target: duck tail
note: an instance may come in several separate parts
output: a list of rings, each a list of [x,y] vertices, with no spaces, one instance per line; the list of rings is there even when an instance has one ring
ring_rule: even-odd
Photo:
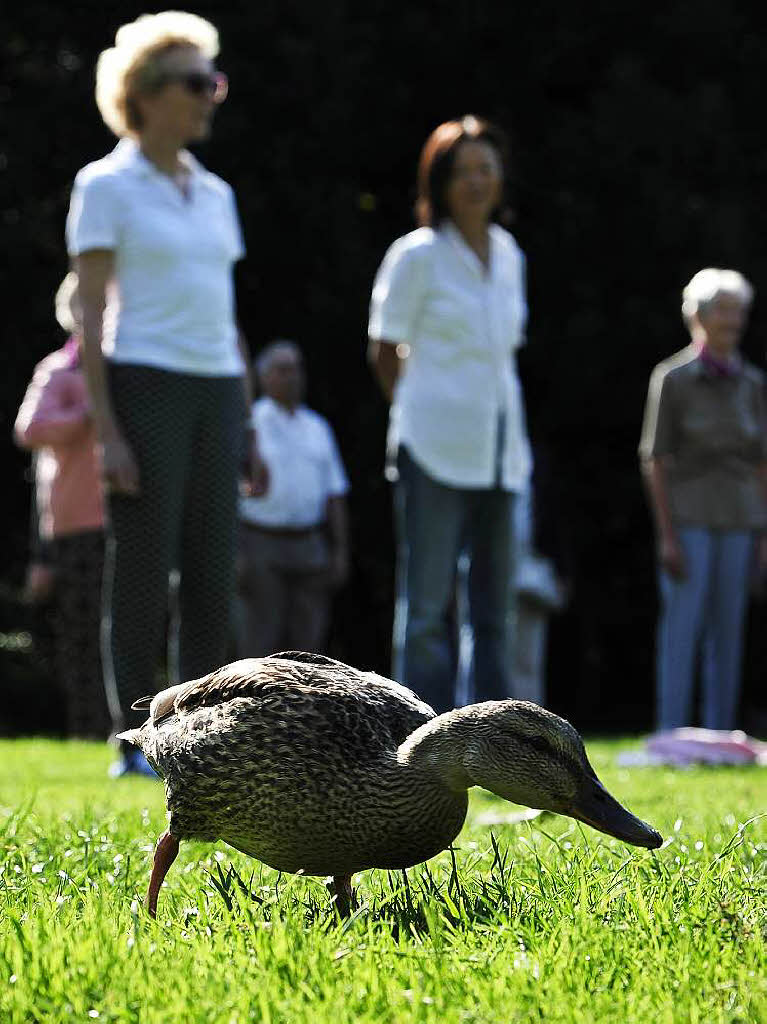
[[[141,729],[129,729],[115,735],[118,740],[124,740],[140,748],[141,748],[140,737]]]
[[[136,710],[149,710],[153,699],[153,695],[149,695],[138,699],[131,704],[131,709]]]

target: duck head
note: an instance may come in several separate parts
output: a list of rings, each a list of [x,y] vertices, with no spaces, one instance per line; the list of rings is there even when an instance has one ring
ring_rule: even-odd
[[[463,714],[474,712],[469,738],[465,748],[464,768],[471,782],[513,802],[570,816],[586,823],[599,831],[636,846],[656,848],[662,844],[662,838],[656,830],[633,815],[606,791],[589,762],[581,737],[569,722],[532,703],[508,700],[488,702],[462,709]]]

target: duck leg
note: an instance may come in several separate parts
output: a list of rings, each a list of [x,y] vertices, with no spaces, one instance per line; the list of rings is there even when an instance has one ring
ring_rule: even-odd
[[[166,830],[159,838],[155,851],[147,898],[147,911],[152,918],[156,917],[157,900],[160,888],[168,870],[176,858],[179,848],[179,840]]]
[[[354,890],[352,886],[352,875],[334,875],[331,880],[328,886],[329,891],[334,900],[336,910],[340,917],[344,918],[349,917],[352,907],[356,905],[356,899]]]

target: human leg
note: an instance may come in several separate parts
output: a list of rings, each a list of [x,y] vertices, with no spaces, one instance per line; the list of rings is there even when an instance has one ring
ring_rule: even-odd
[[[471,564],[469,575],[469,594],[470,616],[474,638],[474,700],[508,699],[512,694],[510,658],[510,620],[511,616],[513,555],[512,544],[512,512],[513,494],[499,489],[472,492],[471,511],[468,529],[468,539]]]
[[[288,594],[288,581],[280,568],[278,547],[281,541],[242,524],[239,533],[239,548],[238,597],[240,616],[240,631],[238,649],[238,657],[261,657],[286,649]]]
[[[289,591],[287,623],[288,629],[288,649],[322,653],[325,649],[330,616],[332,596],[329,579],[330,558],[328,544],[322,531],[318,530],[288,542],[292,549],[287,579]]]
[[[401,571],[404,575],[403,590],[406,602],[402,675],[402,681],[439,712],[453,708],[456,669],[453,648],[448,635],[449,621],[447,610],[452,597],[466,507],[466,492],[439,483],[428,476],[404,450],[400,459],[398,542]]]
[[[545,661],[549,614],[541,605],[535,602],[518,598],[516,605],[516,620],[514,634],[513,663],[512,673],[514,698],[545,705]]]
[[[703,726],[712,729],[731,729],[735,727],[740,693],[742,652],[745,614],[747,609],[749,575],[753,550],[753,534],[749,531],[717,531],[713,539],[712,580],[707,609],[707,617],[702,675],[703,681]]]
[[[100,647],[100,597],[103,562],[104,539],[102,531],[94,530],[58,537],[54,544],[57,576],[55,612],[54,616],[57,676],[65,694],[67,734],[74,737],[106,738],[110,730],[110,718],[105,696],[102,674]]]
[[[290,580],[290,592],[288,622],[288,648],[294,650],[323,653],[325,649],[330,616],[331,595],[326,578],[318,576],[301,577]]]
[[[234,595],[238,481],[244,432],[244,398],[241,378],[192,378],[187,383],[188,397],[195,411],[192,457],[184,497],[180,569],[179,607],[180,611],[179,640],[180,671],[183,679],[196,678],[222,665],[226,659],[232,620],[232,603]]]
[[[663,731],[691,724],[695,667],[709,586],[712,551],[711,532],[703,528],[683,527],[678,530],[679,541],[684,554],[685,576],[680,580],[673,578],[662,569],[659,574],[660,610],[657,639],[657,727]]]
[[[144,716],[129,709],[135,699],[158,690],[156,669],[165,629],[169,572],[174,563],[178,545],[184,485],[188,466],[192,423],[180,375],[145,367],[116,365],[110,366],[110,388],[118,422],[137,459],[140,477],[139,495],[108,494],[110,528],[104,572],[105,644],[104,673],[115,729],[139,725]]]
[[[104,559],[104,533],[100,530],[89,530],[59,538],[56,544],[59,581],[62,585],[60,594],[62,619],[60,625],[64,633],[59,642],[59,673],[67,692],[69,735],[103,739],[108,736],[111,723],[104,690],[100,646],[101,591]]]

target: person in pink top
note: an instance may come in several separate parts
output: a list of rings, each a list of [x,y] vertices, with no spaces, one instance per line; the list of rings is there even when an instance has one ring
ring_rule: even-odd
[[[80,366],[80,342],[76,274],[69,273],[59,289],[56,299],[57,320],[71,335],[63,347],[49,354],[37,365],[16,418],[13,435],[20,446],[35,453],[35,492],[40,540],[50,553],[54,576],[53,613],[57,675],[65,697],[67,733],[71,736],[103,739],[109,734],[111,722],[103,683],[100,650],[100,611],[104,548],[104,519],[99,467],[84,375]]]

